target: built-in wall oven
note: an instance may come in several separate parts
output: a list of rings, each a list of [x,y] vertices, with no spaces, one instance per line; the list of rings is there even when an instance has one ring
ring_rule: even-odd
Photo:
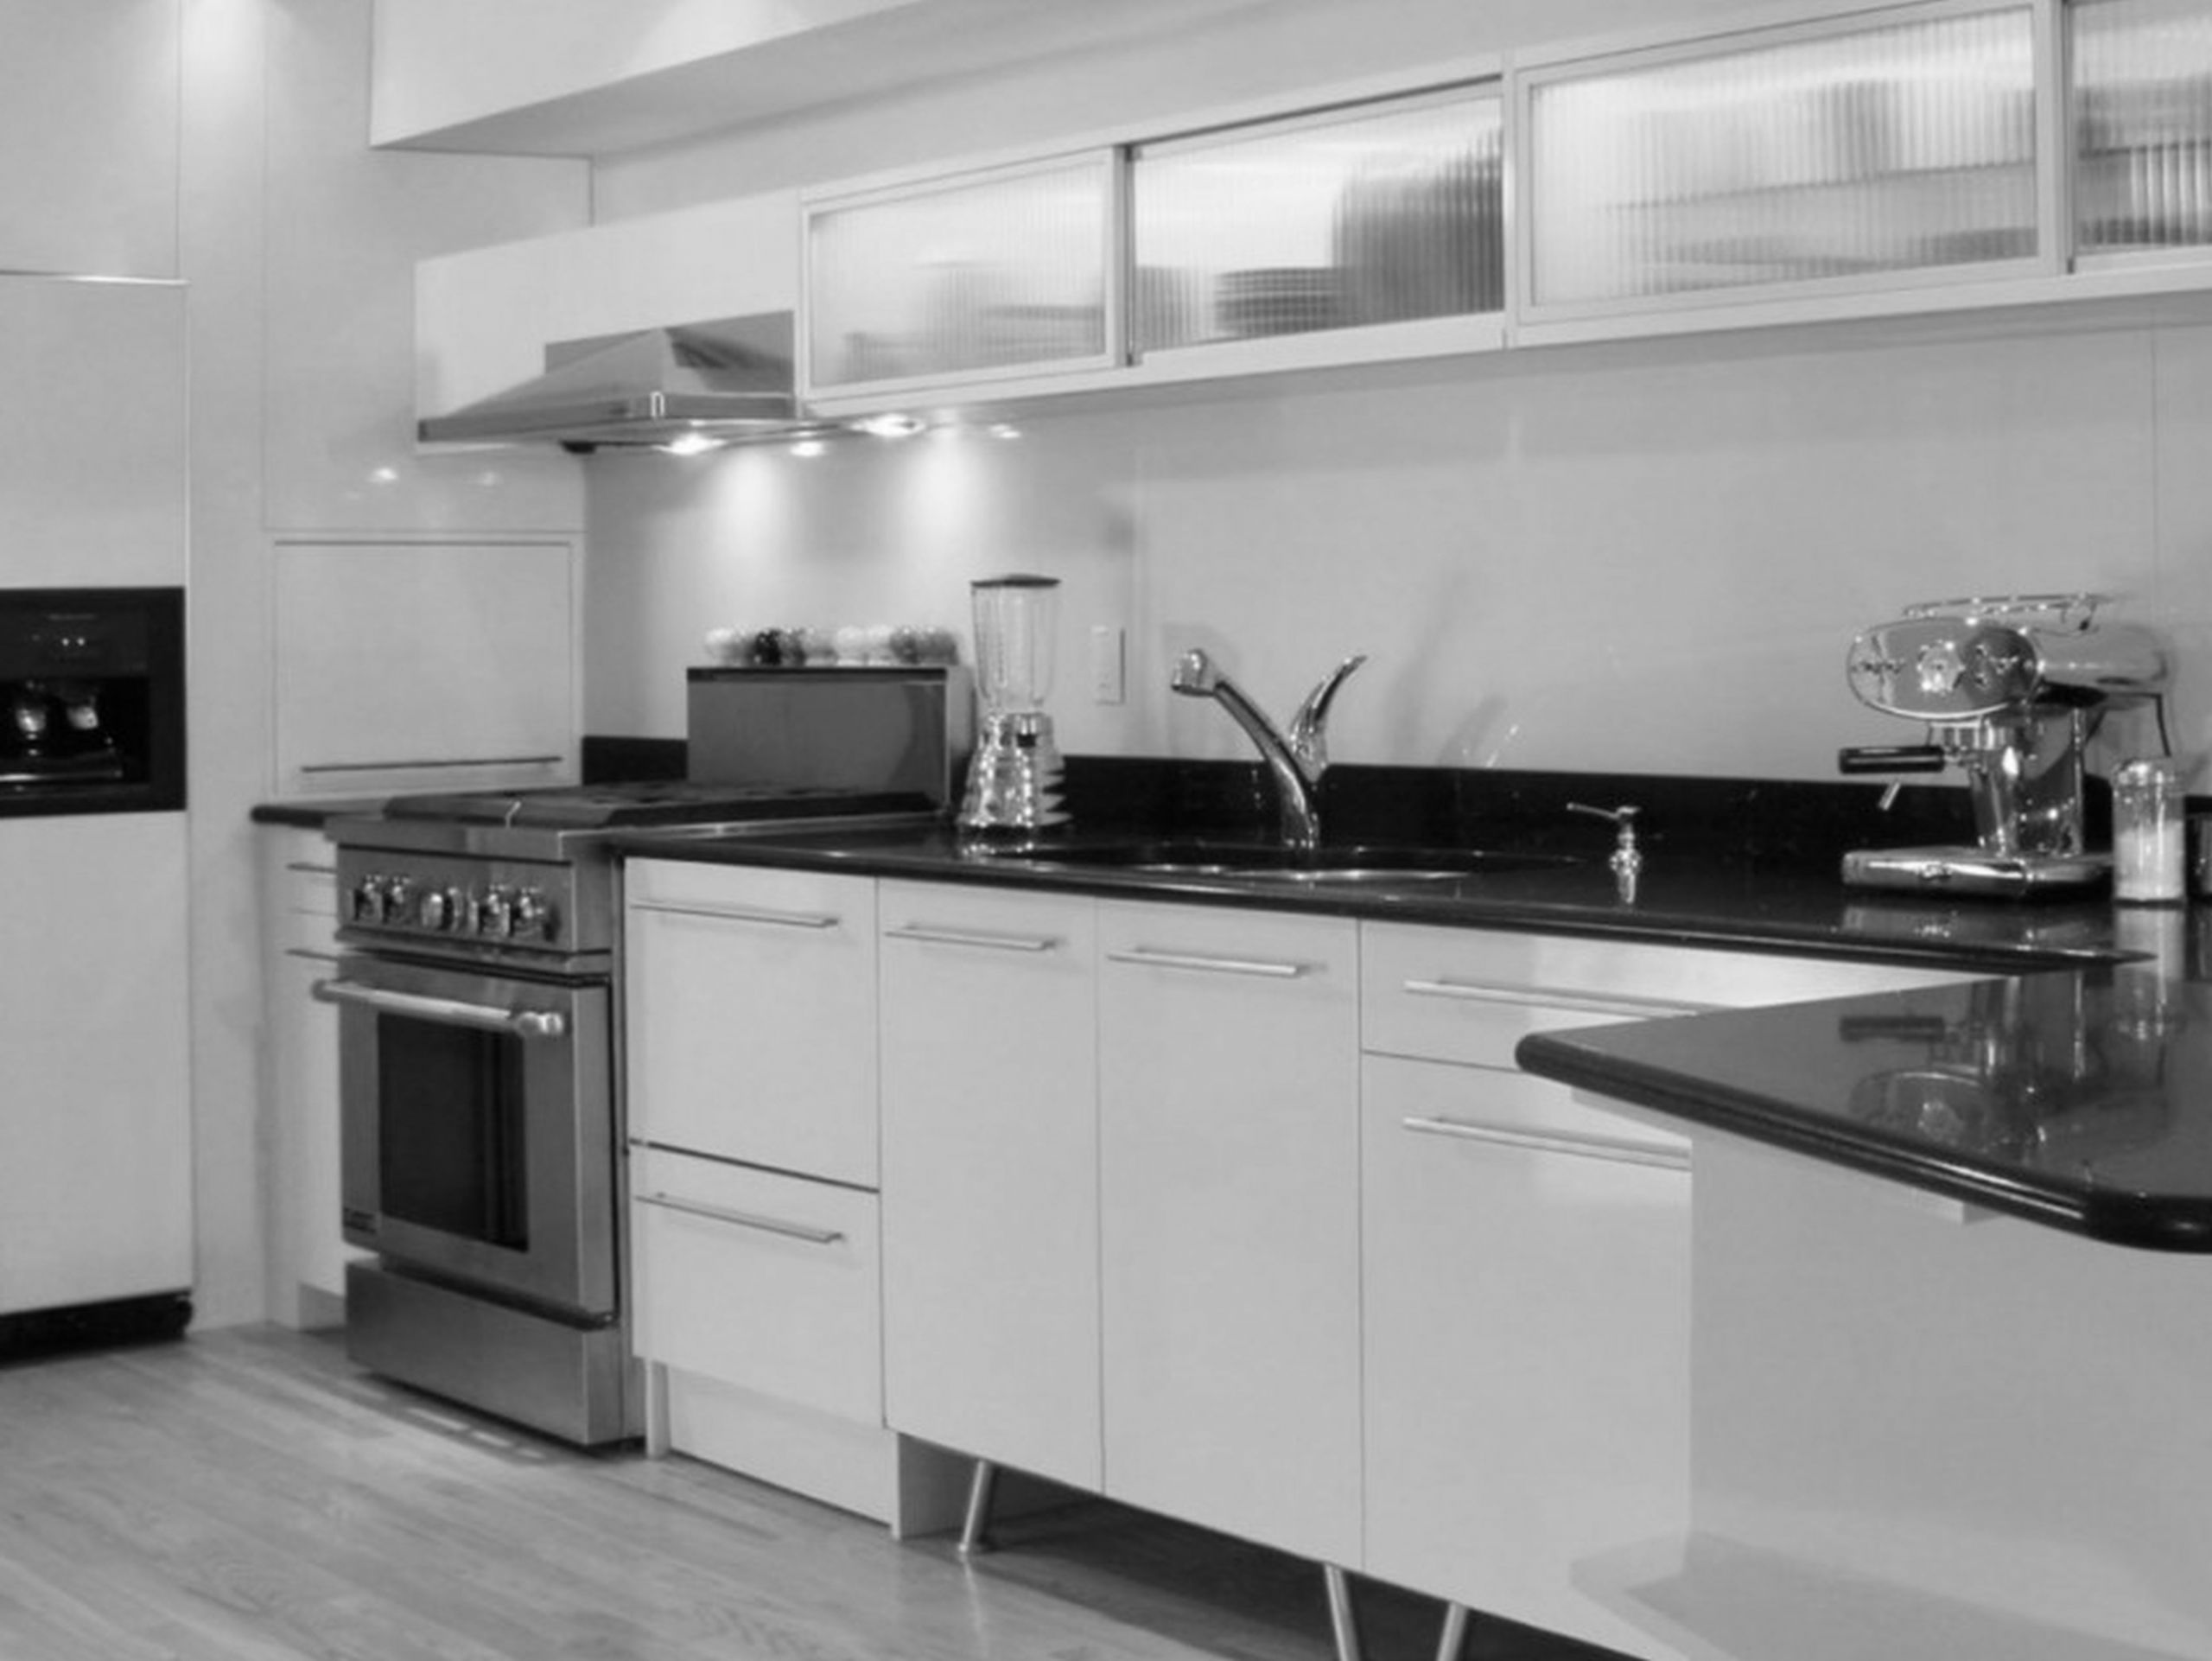
[[[347,1268],[346,1333],[349,1355],[373,1371],[582,1445],[636,1435],[642,1410],[628,1345],[624,1279],[622,1106],[619,1085],[617,847],[644,837],[731,834],[806,821],[912,819],[941,812],[957,764],[943,752],[966,712],[963,675],[916,671],[936,691],[937,714],[913,719],[911,677],[880,677],[887,720],[925,730],[921,774],[897,755],[869,765],[870,775],[829,784],[706,780],[395,798],[375,814],[334,819],[341,958],[315,994],[340,1009],[342,1225],[347,1241],[373,1255]],[[836,709],[841,723],[859,678],[792,683],[788,676],[759,695],[719,693],[717,718],[804,725],[809,704]]]

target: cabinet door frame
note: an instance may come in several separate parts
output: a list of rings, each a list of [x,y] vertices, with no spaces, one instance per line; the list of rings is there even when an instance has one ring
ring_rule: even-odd
[[[796,343],[801,401],[826,409],[842,403],[880,402],[888,397],[1117,369],[1128,361],[1124,246],[1128,213],[1128,171],[1123,147],[1108,144],[1076,146],[1011,162],[931,175],[915,181],[802,198],[799,241],[801,313]],[[957,194],[971,188],[1083,168],[1095,170],[1098,177],[1103,347],[1099,353],[825,385],[818,380],[813,350],[816,270],[814,226],[829,215]]]
[[[1515,345],[1539,345],[1630,334],[1638,320],[1666,319],[1695,327],[1815,321],[1883,310],[1933,309],[1947,289],[1980,306],[2004,302],[1992,290],[2006,283],[2043,284],[2066,274],[2072,248],[2067,184],[2070,166],[2063,104],[2061,0],[1827,0],[1753,14],[1710,34],[1684,37],[1678,29],[1631,40],[1541,48],[1516,53],[1508,73],[1510,196],[1518,206],[1508,247],[1509,334]],[[2028,13],[2033,56],[2031,75],[2035,144],[2036,249],[2028,256],[1815,278],[1779,279],[1656,295],[1545,302],[1537,301],[1535,224],[1543,207],[1536,199],[1534,101],[1545,87],[1600,74],[1686,63],[1743,51],[1837,39],[1885,25],[1901,25],[2012,10]]]

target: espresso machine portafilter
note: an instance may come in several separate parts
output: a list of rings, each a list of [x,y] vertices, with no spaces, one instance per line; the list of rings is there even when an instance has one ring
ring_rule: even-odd
[[[1843,858],[1843,879],[1859,886],[2006,896],[2076,890],[2101,884],[2110,875],[2110,856],[2087,848],[2082,807],[2086,748],[2106,716],[2115,710],[2157,702],[2168,684],[2169,662],[2162,642],[2146,628],[2099,620],[2102,595],[2079,594],[1962,599],[1910,607],[1899,619],[1861,632],[1848,651],[1846,672],[1854,695],[1872,708],[1927,725],[1923,744],[1846,748],[1839,754],[1841,770],[1853,775],[1940,773],[1955,765],[1967,775],[1976,831],[1974,844],[1856,850]]]

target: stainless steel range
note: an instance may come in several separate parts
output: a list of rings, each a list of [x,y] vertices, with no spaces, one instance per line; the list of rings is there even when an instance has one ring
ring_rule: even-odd
[[[908,789],[895,773],[881,787],[700,780],[395,798],[378,814],[334,819],[342,956],[338,971],[314,991],[339,1008],[344,1236],[376,1256],[347,1270],[347,1352],[372,1371],[582,1444],[634,1436],[641,1416],[626,1324],[620,1169],[623,1127],[618,1081],[616,834],[737,834],[804,822],[921,818],[943,810],[942,796]]]

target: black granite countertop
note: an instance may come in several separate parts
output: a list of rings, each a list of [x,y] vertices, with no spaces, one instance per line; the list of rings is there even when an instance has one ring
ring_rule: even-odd
[[[1661,850],[1649,856],[1630,897],[1625,896],[1603,852],[1503,858],[1455,879],[1345,884],[1224,873],[1164,875],[1090,862],[1101,849],[1128,845],[1128,837],[1103,832],[1022,851],[973,842],[942,823],[887,827],[698,834],[644,831],[610,839],[620,852],[705,862],[772,866],[1251,908],[1309,911],[1382,920],[1616,937],[1673,944],[1980,969],[1993,972],[2113,960],[2128,949],[2116,936],[2113,907],[2101,900],[2075,903],[1931,902],[1846,889],[1834,871]]]
[[[1905,992],[1534,1035],[1521,1041],[1516,1057],[1529,1071],[1598,1093],[2108,1243],[2169,1251],[2212,1253],[2212,982],[2153,958]],[[2176,929],[2195,928],[2199,920],[2174,913]]]

